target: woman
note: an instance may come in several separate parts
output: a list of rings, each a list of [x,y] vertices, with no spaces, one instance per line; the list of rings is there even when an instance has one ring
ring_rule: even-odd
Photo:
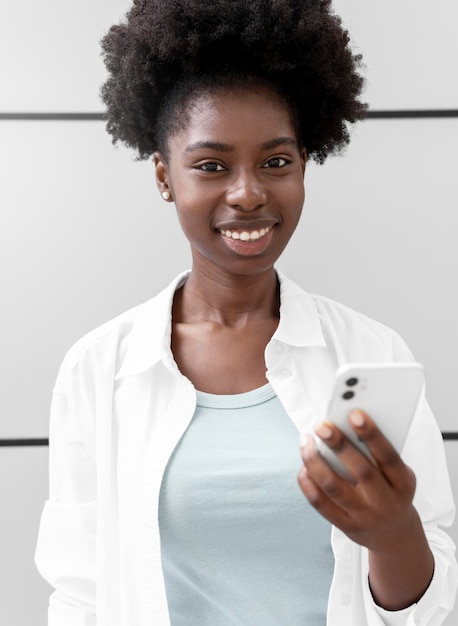
[[[50,600],[49,625],[198,626],[440,624],[452,606],[458,578],[452,543],[441,528],[452,522],[453,506],[439,431],[424,400],[416,414],[401,459],[367,414],[357,411],[351,415],[352,428],[369,447],[378,465],[369,464],[334,425],[323,421],[327,395],[336,367],[343,362],[412,360],[407,347],[393,331],[325,298],[309,295],[275,270],[275,264],[297,226],[304,201],[304,172],[308,158],[320,162],[349,142],[347,123],[362,118],[360,59],[351,54],[346,33],[326,1],[135,1],[125,23],[112,27],[102,43],[110,76],[102,91],[112,137],[136,148],[141,158],[153,157],[158,188],[165,202],[174,202],[182,228],[191,246],[192,268],[157,296],[85,336],[66,355],[54,389],[50,437],[51,467],[50,498],[44,509],[37,552],[38,567],[56,589]],[[297,434],[314,431],[337,452],[356,480],[356,485],[336,475],[319,455],[309,434],[303,442],[300,475]]]

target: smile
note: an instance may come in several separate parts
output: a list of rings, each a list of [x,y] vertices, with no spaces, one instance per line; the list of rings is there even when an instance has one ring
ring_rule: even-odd
[[[272,227],[264,228],[258,230],[247,231],[245,230],[240,231],[238,230],[220,230],[220,233],[225,237],[230,238],[235,240],[248,241],[255,241],[260,239],[266,235],[271,231]]]

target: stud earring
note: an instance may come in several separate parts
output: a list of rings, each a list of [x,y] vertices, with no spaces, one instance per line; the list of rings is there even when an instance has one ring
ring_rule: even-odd
[[[162,195],[162,198],[166,201],[170,200],[171,196],[170,192],[168,191],[163,191],[161,195]]]

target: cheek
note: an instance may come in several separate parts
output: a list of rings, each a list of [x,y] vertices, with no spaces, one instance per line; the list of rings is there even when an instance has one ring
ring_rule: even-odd
[[[285,203],[290,209],[288,213],[291,215],[291,219],[298,221],[302,212],[303,206],[305,199],[305,191],[303,183],[299,183],[290,186],[285,192],[284,199]]]
[[[203,189],[202,184],[195,183],[192,178],[180,180],[180,185],[175,186],[173,195],[178,218],[182,227],[185,232],[189,231],[195,234],[199,231],[203,234],[210,229],[213,213],[221,203],[220,195],[217,190],[213,189],[207,184]]]
[[[182,198],[177,198],[176,205],[177,216],[181,227],[186,237],[190,240],[201,238],[210,231],[209,222],[209,215],[202,205],[202,202],[196,197],[195,199],[188,197],[185,203]]]

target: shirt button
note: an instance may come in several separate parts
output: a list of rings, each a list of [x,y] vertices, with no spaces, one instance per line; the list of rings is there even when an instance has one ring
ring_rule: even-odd
[[[282,344],[278,343],[277,342],[274,346],[274,349],[277,354],[282,354],[284,351],[284,347]]]
[[[347,606],[350,604],[351,600],[350,596],[348,595],[344,595],[342,598],[342,605]]]
[[[281,373],[283,378],[287,378],[291,377],[292,373],[293,372],[289,369],[283,369]]]

